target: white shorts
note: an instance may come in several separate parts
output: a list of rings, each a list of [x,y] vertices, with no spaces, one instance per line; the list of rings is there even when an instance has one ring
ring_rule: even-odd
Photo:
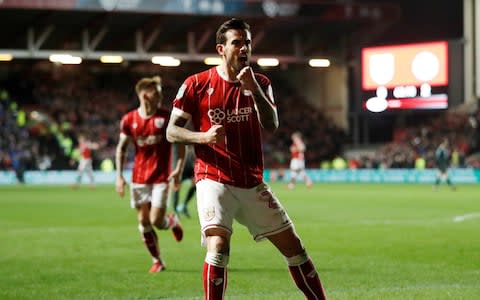
[[[211,228],[221,228],[233,234],[233,219],[246,226],[255,241],[260,241],[271,235],[281,232],[289,228],[293,227],[291,220],[284,209],[267,184],[263,183],[254,188],[248,189],[240,188],[216,182],[205,178],[197,183],[197,205],[202,234],[202,245],[205,246],[206,238],[205,231]]]
[[[292,158],[294,159],[291,159],[290,166],[291,176],[292,178],[296,178],[305,174],[305,160],[296,158]]]
[[[132,183],[130,188],[131,200],[131,208],[137,208],[143,204],[151,202],[153,207],[163,208],[167,208],[168,193],[169,187],[168,183],[146,184]]]
[[[82,159],[79,161],[78,170],[80,172],[92,172],[93,169],[92,164],[92,159]]]

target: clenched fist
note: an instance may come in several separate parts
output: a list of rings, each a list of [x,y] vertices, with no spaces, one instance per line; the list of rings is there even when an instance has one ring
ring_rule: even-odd
[[[224,142],[225,134],[225,129],[223,125],[217,125],[219,124],[211,126],[207,132],[205,132],[205,143],[208,144],[218,144],[222,142]]]
[[[243,89],[252,91],[255,90],[258,84],[256,81],[252,68],[250,66],[246,66],[241,70],[240,71],[236,77],[240,82],[243,88]]]

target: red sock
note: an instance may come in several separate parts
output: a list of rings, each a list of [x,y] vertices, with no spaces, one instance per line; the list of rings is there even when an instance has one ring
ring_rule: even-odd
[[[309,259],[304,263],[297,266],[289,266],[289,271],[297,286],[304,294],[308,300],[323,300],[327,299],[325,291],[320,281],[320,279],[311,260]]]
[[[152,229],[151,231],[145,232],[142,233],[143,240],[145,244],[146,247],[153,258],[158,259],[159,259],[159,251],[158,238],[155,231]]]
[[[224,295],[227,285],[227,267],[220,267],[209,264],[206,262],[204,262],[203,275],[204,290],[205,300],[220,300],[224,299]]]

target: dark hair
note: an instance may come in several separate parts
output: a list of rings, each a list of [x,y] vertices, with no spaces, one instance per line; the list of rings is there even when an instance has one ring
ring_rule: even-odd
[[[241,19],[233,18],[223,23],[218,29],[216,33],[216,43],[219,44],[225,44],[226,40],[225,34],[228,30],[232,29],[239,30],[245,30],[250,31],[250,27],[248,23]]]

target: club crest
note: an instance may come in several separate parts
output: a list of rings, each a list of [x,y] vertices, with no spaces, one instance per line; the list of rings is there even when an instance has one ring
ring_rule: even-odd
[[[158,128],[162,128],[165,122],[165,118],[161,117],[162,118],[155,118],[154,123],[155,127]]]
[[[207,221],[211,221],[215,216],[215,208],[213,207],[209,208],[204,209],[203,214],[204,220]]]

